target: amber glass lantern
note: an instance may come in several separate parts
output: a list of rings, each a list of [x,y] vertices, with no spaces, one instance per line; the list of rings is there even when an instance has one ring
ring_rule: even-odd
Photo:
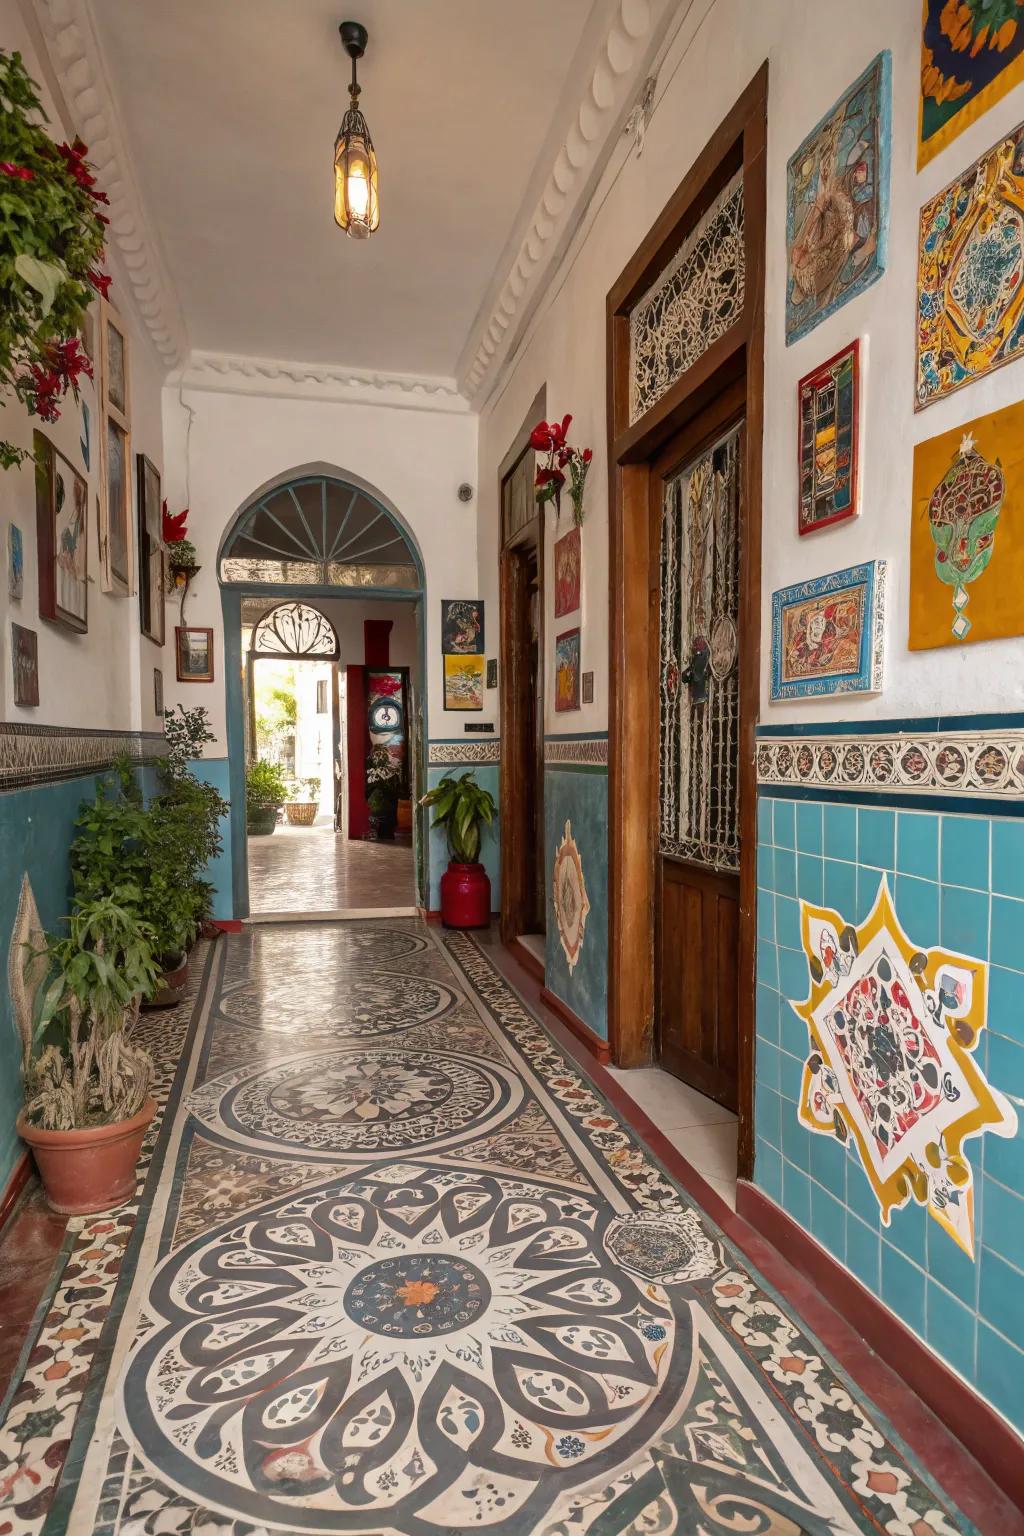
[[[352,80],[349,88],[350,104],[341,123],[334,150],[335,194],[335,221],[352,238],[366,238],[379,228],[378,168],[375,153],[367,124],[359,106],[360,89],[357,78],[357,62],[364,55],[368,35],[365,27],[355,22],[344,22],[339,29],[342,42],[352,61]]]

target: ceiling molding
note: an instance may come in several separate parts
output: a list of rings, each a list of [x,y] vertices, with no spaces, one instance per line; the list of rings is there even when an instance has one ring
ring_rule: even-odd
[[[372,404],[466,415],[473,409],[451,378],[350,369],[335,365],[297,362],[195,350],[180,375],[181,388],[228,393]]]
[[[75,130],[89,147],[89,160],[110,200],[108,242],[115,243],[137,310],[166,369],[180,364],[188,353],[187,331],[177,296],[160,253],[159,243],[148,222],[110,86],[88,0],[33,0],[35,14],[46,44],[47,53]]]
[[[669,0],[616,0],[610,11],[607,27],[584,77],[584,85],[565,116],[568,124],[539,196],[518,219],[511,258],[506,260],[473,327],[456,369],[460,389],[479,409],[497,382],[499,366],[517,342],[579,220],[614,149],[625,120],[677,7]]]

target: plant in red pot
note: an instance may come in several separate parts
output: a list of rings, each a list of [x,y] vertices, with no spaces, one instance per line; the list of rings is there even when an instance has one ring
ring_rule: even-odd
[[[75,903],[64,935],[42,934],[42,945],[30,946],[25,977],[31,972],[34,1003],[29,1018],[17,1011],[22,1038],[25,1105],[17,1120],[17,1132],[32,1148],[48,1202],[55,1210],[68,1215],[105,1211],[123,1202],[135,1191],[137,1159],[156,1106],[150,1092],[153,1070],[151,1058],[130,1039],[142,1001],[157,985],[159,966],[154,947],[156,933],[117,893]]]
[[[443,828],[446,833],[450,857],[448,868],[441,880],[441,916],[445,926],[458,929],[489,926],[491,911],[491,885],[483,865],[478,861],[483,828],[492,825],[497,808],[491,793],[476,783],[474,771],[470,770],[457,777],[446,774],[419,802],[434,809],[433,828]]]

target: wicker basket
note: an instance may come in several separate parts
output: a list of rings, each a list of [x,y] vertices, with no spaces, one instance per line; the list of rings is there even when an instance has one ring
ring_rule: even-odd
[[[310,826],[315,822],[319,809],[319,804],[315,801],[308,802],[288,802],[285,808],[288,821],[291,825]]]

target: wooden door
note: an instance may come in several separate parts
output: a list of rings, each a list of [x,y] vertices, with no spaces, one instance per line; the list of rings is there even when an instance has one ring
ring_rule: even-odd
[[[502,706],[502,938],[507,943],[526,933],[544,934],[546,918],[546,883],[544,857],[543,742],[544,713],[543,632],[543,550],[536,523],[502,553],[502,663],[504,672]]]
[[[732,422],[722,425],[722,411],[705,413],[659,462],[651,479],[652,598],[657,611],[659,662],[656,673],[658,734],[656,860],[656,1043],[661,1064],[693,1087],[735,1111],[738,1104],[738,959],[740,916],[739,798],[741,609],[740,592],[741,468],[744,450],[743,427],[732,409]]]

